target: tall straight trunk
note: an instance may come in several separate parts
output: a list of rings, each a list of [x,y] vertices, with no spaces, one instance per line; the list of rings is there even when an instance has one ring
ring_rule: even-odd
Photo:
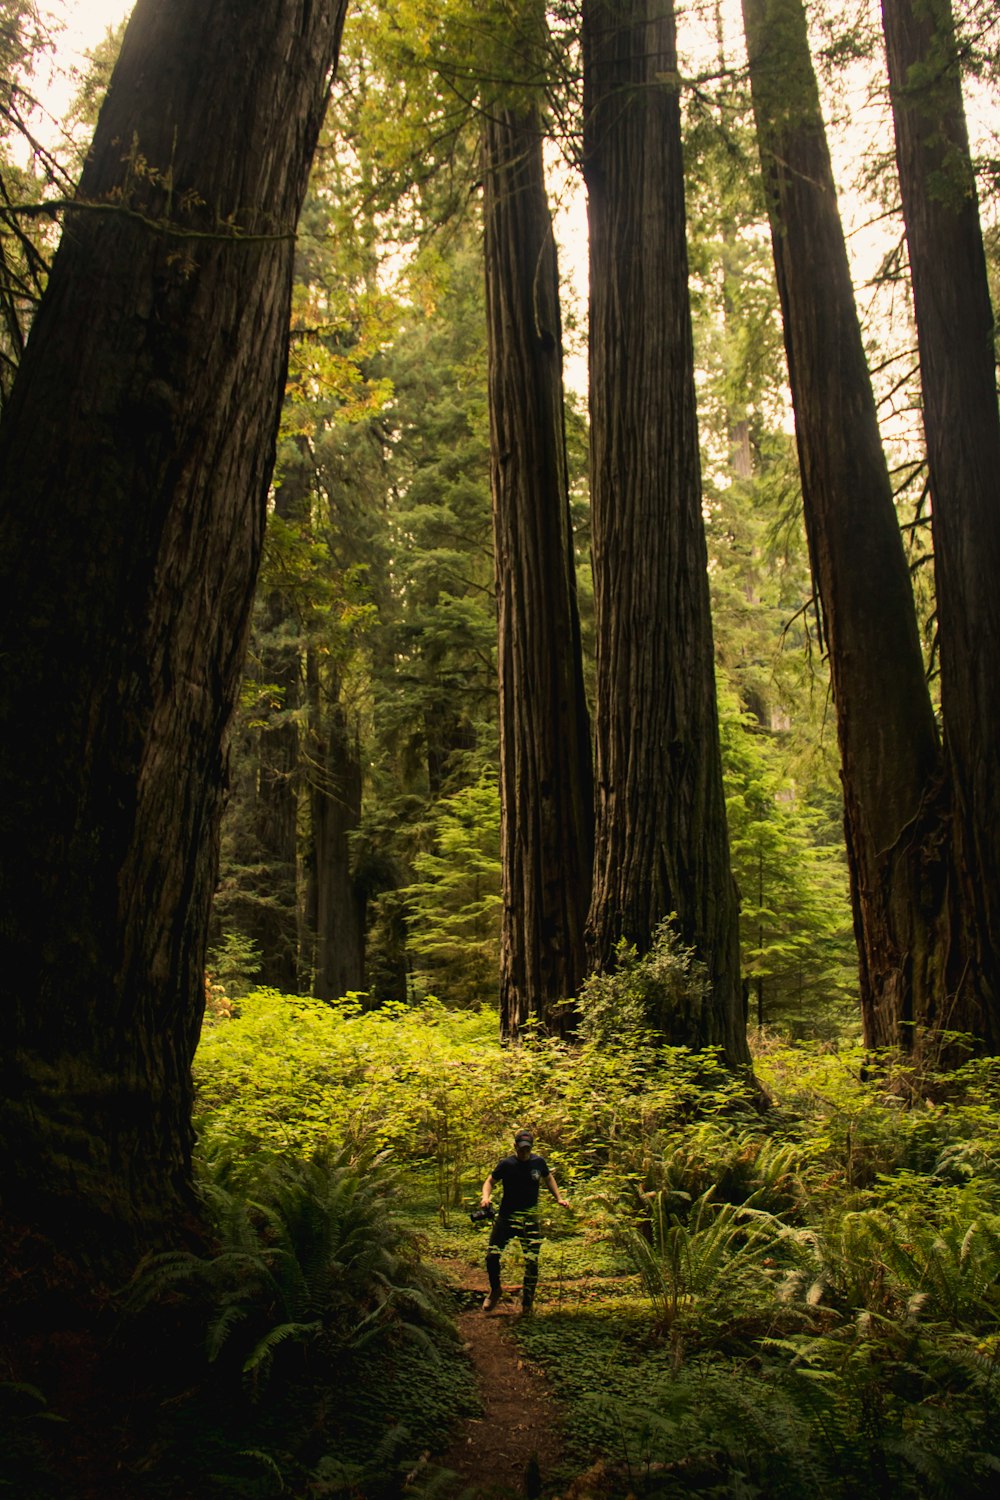
[[[620,937],[646,950],[660,921],[675,912],[680,934],[708,966],[712,994],[701,1016],[678,1018],[676,1043],[721,1045],[731,1061],[746,1061],[745,1015],[739,973],[737,896],[730,869],[715,696],[706,545],[702,518],[674,17],[669,0],[586,0],[583,7],[585,154],[590,230],[590,378],[592,522],[597,648],[596,735],[596,850],[588,938],[592,965],[610,966]]]
[[[721,225],[722,247],[721,256],[723,328],[729,340],[739,337],[739,324],[735,317],[734,300],[743,277],[741,262],[740,227],[735,217],[727,217]],[[730,389],[726,401],[726,420],[730,468],[734,479],[747,481],[753,478],[753,469],[747,396]],[[729,69],[726,48],[722,0],[715,0],[714,17],[719,75],[725,76]],[[728,118],[742,107],[742,100],[735,89],[729,88],[723,92],[716,105],[720,132],[724,137]]]
[[[247,910],[247,934],[255,940],[260,956],[259,982],[288,994],[297,993],[299,931],[297,893],[299,734],[296,718],[301,692],[301,666],[297,622],[289,616],[286,598],[278,591],[271,591],[264,605],[259,650],[262,681],[277,688],[281,695],[278,721],[260,730],[257,737],[257,775],[252,815],[253,848],[249,853],[261,872],[256,882],[258,899]]]
[[[946,995],[965,959],[953,941],[954,885],[948,845],[948,805],[932,708],[926,683],[909,575],[885,461],[861,334],[801,0],[743,0],[753,101],[769,210],[795,420],[807,534],[831,673],[842,763],[846,836],[860,964],[862,1010],[866,1038],[872,1045],[913,1045],[919,1029],[948,1025]]]
[[[498,626],[502,883],[500,1010],[502,1034],[514,1037],[530,1016],[556,1034],[567,1030],[574,1017],[565,1002],[575,995],[584,971],[584,928],[592,857],[592,779],[569,505],[563,409],[562,349],[556,254],[544,183],[541,120],[530,100],[515,107],[489,106],[483,132],[484,212],[492,484]]]
[[[364,988],[366,901],[352,871],[351,837],[360,827],[362,804],[362,770],[356,740],[351,734],[338,683],[322,683],[315,653],[310,653],[307,671],[307,694],[309,706],[309,758],[312,766],[310,790],[310,843],[308,857],[307,921],[312,948],[313,992],[322,999],[334,999]]]
[[[298,841],[298,798],[301,775],[298,717],[303,695],[300,627],[286,593],[273,588],[257,606],[251,654],[259,683],[277,689],[277,699],[268,721],[254,731],[247,751],[253,759],[249,778],[244,778],[243,805],[238,811],[241,832],[233,858],[252,873],[237,876],[240,886],[226,906],[226,915],[236,919],[241,930],[254,941],[261,960],[257,981],[287,994],[298,993],[299,919],[297,885]],[[285,474],[274,498],[274,516],[283,521],[290,520],[307,497],[308,474],[293,470]]]
[[[191,1064],[204,998],[204,950],[226,766],[224,742],[240,681],[285,369],[294,235],[343,21],[343,0],[263,0],[236,6],[217,0],[138,0],[47,287],[0,429],[0,966],[5,991],[0,1086],[0,1165],[5,1215],[51,1237],[69,1266],[119,1274],[140,1247],[175,1240],[191,1207]]]
[[[882,8],[903,209],[917,327],[931,494],[945,752],[951,778],[955,864],[962,886],[967,966],[950,998],[945,1024],[975,1033],[992,1051],[1000,1050],[1000,678],[1000,437],[994,321],[962,96],[960,70],[950,0],[883,0]]]

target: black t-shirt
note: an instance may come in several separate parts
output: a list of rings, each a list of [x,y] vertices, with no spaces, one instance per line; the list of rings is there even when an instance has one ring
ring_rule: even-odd
[[[503,1196],[500,1208],[500,1214],[506,1216],[533,1209],[537,1206],[541,1182],[549,1177],[549,1169],[544,1159],[533,1153],[523,1162],[514,1153],[499,1161],[491,1174],[494,1185],[501,1183],[503,1187]]]

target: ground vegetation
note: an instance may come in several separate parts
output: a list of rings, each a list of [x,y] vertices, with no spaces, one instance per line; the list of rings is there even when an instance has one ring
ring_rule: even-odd
[[[667,942],[655,964],[609,976],[633,1025],[623,1043],[608,1042],[606,992],[582,1000],[593,1034],[578,1048],[539,1035],[513,1053],[496,1039],[493,1013],[396,1006],[375,1012],[261,991],[225,1004],[217,993],[196,1062],[199,1184],[216,1237],[213,1249],[148,1257],[115,1303],[122,1422],[103,1467],[88,1443],[85,1408],[52,1367],[45,1385],[2,1388],[8,1470],[26,1495],[64,1494],[67,1460],[106,1480],[110,1494],[354,1496],[524,1494],[524,1470],[540,1495],[734,1494],[751,1485],[782,1495],[983,1495],[995,1468],[996,1293],[1000,1234],[1000,1178],[994,1124],[998,1079],[990,1059],[938,1076],[861,1049],[757,1037],[753,1065],[773,1104],[763,1117],[719,1058],[661,1045],[649,1025],[666,971],[691,990],[690,958]],[[511,1121],[528,1122],[574,1209],[548,1215],[535,1316],[531,1320],[486,1319],[478,1308],[485,1233],[469,1220],[483,1174],[506,1149]],[[544,1376],[545,1420],[560,1433],[559,1458],[540,1473],[525,1450],[514,1488],[490,1489],[490,1442],[459,1484],[446,1461],[455,1424],[482,1417],[491,1392],[473,1381],[452,1321],[463,1308],[478,1319],[475,1345],[515,1337],[519,1359]],[[159,1351],[135,1382],[139,1347]]]

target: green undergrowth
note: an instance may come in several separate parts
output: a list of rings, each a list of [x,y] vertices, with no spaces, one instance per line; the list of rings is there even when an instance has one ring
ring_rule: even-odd
[[[576,1047],[540,1037],[513,1048],[500,1046],[494,1012],[449,1012],[433,999],[418,1007],[387,1006],[367,1011],[358,996],[330,1005],[259,990],[239,1001],[236,1015],[208,1026],[195,1064],[202,1138],[235,1137],[252,1149],[311,1152],[333,1140],[387,1149],[419,1178],[418,1193],[426,1190],[426,1173],[433,1174],[437,1210],[443,1217],[477,1197],[484,1174],[509,1147],[515,1121],[528,1123],[545,1146],[547,1160],[563,1185],[589,1184],[604,1170],[641,1176],[658,1153],[662,1134],[689,1120],[714,1115],[752,1117],[751,1093],[745,1081],[728,1073],[717,1054],[659,1047],[652,1036],[630,1035],[627,1046],[610,1047],[595,1041]]]
[[[811,1496],[975,1496],[993,1493],[1000,1464],[997,1411],[1000,1388],[1000,1158],[996,1128],[1000,1065],[987,1059],[940,1076],[860,1051],[759,1040],[754,1074],[771,1102],[761,1111],[752,1081],[728,1076],[716,1058],[665,1047],[638,1025],[617,1045],[606,1029],[575,1047],[539,1039],[503,1048],[491,1013],[450,1013],[436,1004],[368,1012],[361,997],[331,1006],[261,992],[206,1032],[197,1067],[203,1155],[258,1165],[284,1154],[359,1164],[381,1156],[377,1172],[392,1172],[392,1218],[406,1240],[418,1291],[421,1265],[438,1268],[469,1307],[480,1284],[487,1229],[469,1222],[483,1181],[519,1125],[529,1126],[573,1207],[569,1214],[542,1198],[545,1239],[535,1317],[516,1325],[527,1357],[548,1376],[565,1434],[565,1469],[550,1489],[569,1500],[651,1494]],[[422,1443],[430,1455],[409,1490],[434,1492],[434,1459],[470,1390],[467,1366],[433,1317],[421,1316],[441,1349],[434,1374],[414,1343],[395,1334],[351,1353],[328,1397],[346,1416],[344,1445],[293,1455],[287,1493],[336,1493],[332,1464],[355,1465],[353,1494],[389,1495]],[[519,1251],[513,1246],[503,1273],[508,1287],[520,1282]],[[391,1315],[403,1320],[418,1304],[403,1297]],[[370,1415],[350,1406],[361,1391]],[[432,1413],[422,1427],[412,1409]]]
[[[383,1157],[347,1148],[318,1150],[312,1157],[241,1151],[239,1141],[216,1139],[200,1161],[201,1189],[217,1243],[213,1253],[180,1252],[152,1257],[141,1265],[122,1302],[122,1353],[138,1361],[144,1349],[157,1348],[166,1391],[134,1480],[142,1495],[243,1496],[392,1497],[403,1493],[408,1477],[459,1419],[480,1409],[453,1323],[453,1300],[425,1260],[423,1244],[397,1211],[398,1178]]]

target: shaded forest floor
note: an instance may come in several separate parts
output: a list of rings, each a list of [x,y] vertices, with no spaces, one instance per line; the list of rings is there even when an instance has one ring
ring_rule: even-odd
[[[492,1313],[484,1313],[481,1304],[488,1286],[485,1270],[463,1269],[457,1286],[454,1266],[444,1263],[445,1273],[463,1310],[458,1315],[458,1329],[473,1369],[482,1414],[466,1418],[440,1462],[457,1476],[455,1493],[471,1497],[538,1496],[553,1479],[562,1454],[561,1418],[542,1374],[527,1361],[513,1336],[513,1326],[519,1317],[519,1286],[508,1287],[505,1298]]]
[[[565,1405],[553,1387],[568,1374],[562,1359],[600,1389],[603,1372],[590,1356],[608,1356],[599,1339],[591,1343],[593,1327],[605,1330],[624,1308],[638,1309],[638,1281],[606,1243],[596,1243],[587,1220],[547,1215],[549,1231],[543,1242],[534,1313],[525,1318],[520,1305],[523,1262],[515,1246],[504,1256],[502,1300],[494,1311],[485,1314],[481,1307],[488,1285],[484,1263],[487,1235],[470,1229],[456,1213],[447,1229],[424,1219],[423,1232],[432,1247],[431,1262],[447,1283],[456,1302],[464,1352],[471,1364],[481,1411],[463,1421],[448,1449],[430,1460],[456,1477],[444,1492],[449,1500],[517,1500],[545,1496],[552,1500],[621,1500],[634,1489],[627,1473],[600,1459],[587,1439],[586,1422],[571,1435],[567,1430]]]
[[[202,1057],[199,1172],[218,1251],[147,1268],[137,1313],[114,1300],[114,1381],[103,1386],[86,1342],[0,1369],[0,1492],[29,1500],[385,1500],[608,1500],[765,1495],[774,1500],[991,1500],[1000,1463],[1000,1061],[974,1060],[963,1073],[916,1078],[859,1052],[773,1045],[757,1062],[774,1103],[763,1117],[709,1061],[658,1047],[502,1048],[485,1033],[490,1017],[366,1014],[264,994],[208,1038]],[[508,1298],[491,1316],[482,1312],[487,1234],[467,1216],[513,1122],[533,1125],[574,1211],[542,1210],[544,1240],[534,1316],[518,1316],[522,1253],[512,1244],[503,1272]],[[55,1322],[24,1326],[23,1349],[59,1334]]]

